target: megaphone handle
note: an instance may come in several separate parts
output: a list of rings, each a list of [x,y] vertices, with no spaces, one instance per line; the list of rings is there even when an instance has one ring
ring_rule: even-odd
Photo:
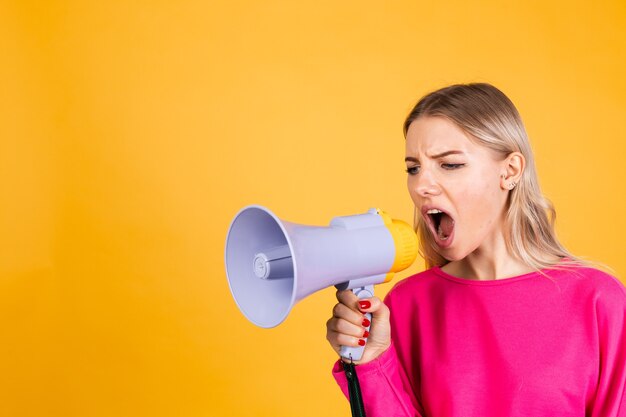
[[[340,354],[343,358],[355,360],[360,360],[363,354],[365,346],[352,347],[348,346],[341,346],[340,350]],[[368,285],[366,286],[352,289],[353,293],[360,299],[366,298],[370,298],[374,296],[374,285]],[[366,328],[369,332],[371,325],[371,320],[372,318],[371,313],[365,313],[365,317],[367,318],[370,323]],[[368,339],[362,338],[366,341]]]

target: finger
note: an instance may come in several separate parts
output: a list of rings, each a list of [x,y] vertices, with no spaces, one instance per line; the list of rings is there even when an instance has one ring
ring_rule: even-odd
[[[333,309],[333,317],[340,319],[343,319],[355,325],[362,325],[364,318],[363,314],[348,307],[344,304],[338,302]]]
[[[345,320],[336,318],[330,320],[327,324],[327,328],[332,331],[343,334],[358,338],[363,338],[367,337],[369,333],[365,328],[360,325],[356,325]]]
[[[365,344],[365,340],[361,338],[356,337],[332,331],[329,331],[327,338],[333,348],[337,351],[343,346],[357,347]]]
[[[358,298],[353,291],[348,289],[349,290],[340,290],[336,292],[336,296],[338,301],[343,304],[355,310],[358,310]]]
[[[364,313],[372,313],[373,317],[377,319],[384,319],[389,317],[389,309],[379,297],[375,297],[368,298],[359,300],[359,310]]]

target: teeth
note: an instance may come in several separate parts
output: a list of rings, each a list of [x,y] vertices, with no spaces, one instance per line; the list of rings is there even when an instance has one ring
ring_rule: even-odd
[[[427,211],[427,214],[431,214],[442,213],[442,211],[437,209],[431,209]]]

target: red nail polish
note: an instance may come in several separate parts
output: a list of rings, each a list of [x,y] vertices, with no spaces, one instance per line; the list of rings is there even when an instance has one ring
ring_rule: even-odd
[[[370,321],[366,318],[365,317],[362,323],[363,327],[368,327],[370,325]]]
[[[369,332],[366,330],[365,329],[363,336],[361,337],[366,338],[369,336]]]
[[[358,339],[360,340],[358,342],[359,346],[364,346],[366,342],[362,339]]]
[[[359,301],[359,305],[361,309],[367,309],[371,307],[371,305],[370,301]]]

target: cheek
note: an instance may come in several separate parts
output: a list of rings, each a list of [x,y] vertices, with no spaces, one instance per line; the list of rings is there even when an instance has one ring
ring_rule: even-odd
[[[407,188],[410,196],[415,205],[418,205],[419,200],[419,196],[415,190],[415,185],[413,181],[412,182],[412,177],[409,176],[407,180]]]
[[[490,184],[476,182],[470,187],[468,187],[459,193],[460,211],[464,228],[470,229],[475,232],[479,232],[490,229],[497,219],[500,204],[498,191]]]

